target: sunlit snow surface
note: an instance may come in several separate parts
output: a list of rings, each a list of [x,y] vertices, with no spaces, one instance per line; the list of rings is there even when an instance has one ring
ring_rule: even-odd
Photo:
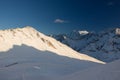
[[[21,28],[5,30],[1,30],[0,33],[0,45],[1,43],[0,50],[0,80],[48,80],[53,79],[67,75],[69,75],[78,71],[97,66],[104,64],[105,63],[96,59],[83,54],[77,52],[73,50],[65,45],[50,37],[48,37],[41,33],[30,27],[26,27],[21,29]]]

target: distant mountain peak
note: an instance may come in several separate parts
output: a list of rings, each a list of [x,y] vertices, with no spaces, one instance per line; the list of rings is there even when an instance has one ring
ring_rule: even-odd
[[[77,39],[75,40],[80,39],[80,37],[88,34],[89,34],[89,32],[85,30],[74,30],[68,34],[67,35],[68,37],[72,39]]]
[[[89,32],[85,30],[83,31],[79,31],[78,30],[79,34],[84,35],[88,34]]]
[[[116,28],[116,34],[119,35],[120,35],[120,28]]]
[[[82,34],[85,35],[83,34],[87,34],[90,33],[86,30],[73,30],[72,33],[78,33],[82,35]]]
[[[106,30],[101,31],[100,34],[108,33],[119,34],[120,34],[120,28],[118,27],[116,28],[110,28]]]

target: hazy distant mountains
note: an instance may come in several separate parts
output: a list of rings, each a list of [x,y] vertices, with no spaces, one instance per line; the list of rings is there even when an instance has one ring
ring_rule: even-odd
[[[114,28],[112,29],[108,29],[104,31],[98,32],[100,33],[96,33],[85,31],[72,31],[71,33],[67,34],[52,35],[52,37],[53,37],[63,43],[69,46],[75,50],[79,52],[83,53],[96,58],[103,61],[108,62],[114,61],[115,60],[120,59],[120,28]]]

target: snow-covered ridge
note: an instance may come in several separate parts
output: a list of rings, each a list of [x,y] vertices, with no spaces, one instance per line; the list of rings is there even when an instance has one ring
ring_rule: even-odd
[[[75,50],[79,52],[83,53],[96,58],[103,61],[108,62],[114,61],[115,60],[120,59],[120,28],[111,28],[113,29],[109,29],[99,32],[101,33],[95,33],[89,32],[88,34],[84,35],[80,36],[82,35],[77,35],[75,34],[79,32],[72,32],[72,36],[66,34],[60,35],[62,36],[66,36],[66,38],[59,39],[61,38],[57,35],[52,36],[61,42],[69,46]]]
[[[22,44],[33,47],[41,51],[48,51],[53,52],[58,55],[65,56],[72,58],[78,59],[81,60],[85,60],[94,62],[103,63],[103,62],[96,59],[83,54],[79,54],[79,53],[75,51],[63,44],[56,40],[51,37],[49,37],[39,32],[33,28],[28,26],[27,27],[21,28],[12,29],[4,30],[0,30],[0,44],[3,46],[0,46],[0,52],[7,51],[11,49],[11,47],[12,49],[14,45],[18,45],[21,46]]]

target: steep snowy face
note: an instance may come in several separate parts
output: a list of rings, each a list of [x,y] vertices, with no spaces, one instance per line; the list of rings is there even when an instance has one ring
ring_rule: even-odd
[[[77,40],[76,37],[70,38],[72,37],[67,37],[67,39],[65,39],[62,41],[60,42],[64,42],[62,43],[66,44],[75,50],[79,52],[81,52],[90,56],[94,57],[98,59],[106,62],[110,62],[115,60],[120,59],[120,28],[113,28],[115,29],[110,29],[103,31],[99,33],[90,33],[90,32],[87,34],[82,36],[76,35],[77,36]],[[57,40],[59,40],[58,38]]]
[[[0,33],[0,44],[3,46],[0,46],[0,52],[1,52],[5,51],[3,52],[10,50],[12,48],[13,48],[14,45],[18,45],[21,46],[22,44],[33,47],[36,49],[40,50],[41,51],[49,51],[54,53],[58,55],[65,56],[72,58],[78,59],[81,60],[94,61],[92,62],[104,63],[96,59],[83,54],[80,54],[70,48],[63,44],[57,41],[51,37],[49,37],[39,32],[31,27],[27,26],[29,27],[21,28],[13,29],[5,30],[1,30]]]
[[[13,29],[5,30],[1,30],[0,33],[0,44],[3,46],[0,46],[0,51],[4,51],[8,50],[14,46],[12,45],[20,45],[25,44],[29,46],[32,46],[41,50],[46,50],[45,42],[49,44],[52,43],[47,41],[47,37],[34,29],[33,28],[28,26],[29,27],[21,28]],[[45,45],[40,45],[40,44],[44,44]],[[46,40],[44,40],[45,37]]]

